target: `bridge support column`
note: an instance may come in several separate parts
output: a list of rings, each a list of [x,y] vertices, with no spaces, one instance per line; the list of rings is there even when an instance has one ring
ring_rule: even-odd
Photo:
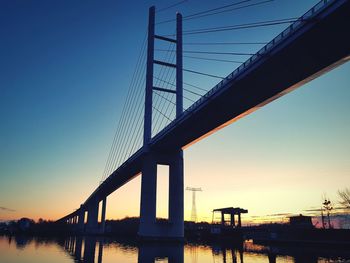
[[[88,209],[88,214],[86,232],[89,234],[94,234],[98,233],[98,211],[99,205],[98,201],[96,201],[89,204]]]
[[[106,201],[107,197],[104,197],[103,201],[102,199],[102,209],[101,220],[101,224],[100,233],[103,234],[105,233],[105,223],[106,207]]]
[[[82,207],[81,205],[78,216],[78,230],[79,232],[83,232],[84,231],[85,215],[85,211]]]
[[[82,238],[81,236],[77,236],[75,249],[74,252],[74,258],[79,262],[81,261],[82,245]]]
[[[184,184],[183,180],[184,176],[183,169],[183,154],[182,149],[174,153],[149,153],[144,161],[142,172],[141,193],[141,203],[140,216],[139,237],[147,239],[177,239],[182,240],[184,236],[184,209],[183,205],[184,191]],[[157,164],[169,165],[169,219],[168,224],[157,224],[156,219],[156,201],[157,179]]]
[[[84,243],[84,252],[83,259],[84,257],[84,262],[89,263],[94,263],[95,261],[95,256],[96,242],[96,238],[92,236],[89,236],[85,238]]]
[[[180,150],[173,155],[171,164],[169,168],[169,220],[172,227],[172,236],[180,238],[184,238],[184,177],[183,156],[183,152],[184,151]]]

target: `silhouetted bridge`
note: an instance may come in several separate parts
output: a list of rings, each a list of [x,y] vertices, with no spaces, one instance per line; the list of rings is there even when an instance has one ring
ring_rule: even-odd
[[[150,8],[148,35],[148,44],[146,86],[144,130],[144,145],[130,157],[105,180],[97,188],[77,210],[58,220],[74,224],[81,230],[90,233],[104,232],[106,204],[106,197],[138,175],[142,173],[140,219],[139,236],[153,238],[183,238],[183,222],[184,218],[183,197],[184,193],[183,176],[183,157],[182,150],[212,133],[253,112],[268,103],[284,95],[350,59],[350,38],[349,34],[350,16],[350,2],[346,0],[329,0],[320,2],[281,33],[187,109],[183,113],[182,96],[182,20],[181,15],[177,13],[177,29],[176,40],[156,35],[154,31],[154,24],[155,11],[154,7]],[[152,94],[153,90],[176,93],[176,118],[160,132],[153,137],[151,136],[152,118]],[[156,188],[157,164],[169,165],[169,224],[157,225],[156,220]],[[158,88],[153,86],[153,63],[176,68],[176,91]],[[176,65],[154,60],[154,39],[173,42],[176,46]],[[99,204],[102,200],[102,224],[98,226],[98,216]],[[87,211],[87,224],[84,223]]]

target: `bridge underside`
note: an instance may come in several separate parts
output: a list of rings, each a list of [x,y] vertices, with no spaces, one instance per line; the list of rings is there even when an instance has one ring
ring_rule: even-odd
[[[156,136],[153,140],[153,147],[157,149],[166,150],[180,147],[185,148],[242,117],[258,109],[268,103],[288,93],[328,71],[349,60],[350,52],[350,36],[349,32],[350,18],[350,3],[348,0],[343,6],[328,16],[319,21],[311,21],[291,38],[282,43],[265,55],[244,73],[240,75],[229,84],[211,96],[199,107],[179,121],[164,135]]]
[[[336,1],[328,11],[320,14],[318,18],[310,21],[287,38],[264,54],[243,71],[221,88],[210,94],[196,107],[184,114],[152,139],[150,144],[151,150],[165,155],[169,153],[183,149],[244,116],[258,109],[268,103],[290,92],[311,80],[345,62],[350,59],[350,36],[349,32],[350,18],[350,1]],[[143,163],[147,155],[144,149],[140,149],[100,185],[85,202],[81,209],[85,209],[98,200],[102,200],[107,196],[142,172]],[[63,221],[77,215],[79,210],[61,219]],[[342,2],[342,6],[338,8],[336,4]]]

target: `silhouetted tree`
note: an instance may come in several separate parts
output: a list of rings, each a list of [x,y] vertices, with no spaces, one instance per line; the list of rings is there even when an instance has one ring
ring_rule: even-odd
[[[322,214],[323,217],[323,209],[327,212],[328,226],[328,228],[332,228],[332,226],[330,220],[330,213],[332,209],[333,211],[333,206],[331,201],[326,196],[325,195],[324,200],[322,204],[323,205]],[[324,226],[324,221],[323,224]]]
[[[345,190],[338,190],[338,194],[341,199],[341,200],[338,202],[342,205],[346,207],[350,208],[350,189],[348,188],[343,189]]]

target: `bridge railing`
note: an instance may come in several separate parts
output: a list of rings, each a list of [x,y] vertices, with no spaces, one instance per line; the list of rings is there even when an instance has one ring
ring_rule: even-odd
[[[319,2],[294,22],[262,48],[256,53],[243,63],[225,78],[216,85],[204,95],[185,110],[184,114],[179,118],[172,121],[157,134],[155,135],[153,139],[159,138],[163,136],[169,129],[184,118],[196,109],[203,103],[208,100],[212,96],[219,90],[223,89],[226,85],[238,77],[239,77],[254,64],[266,56],[269,52],[283,41],[287,39],[299,29],[328,6],[333,2],[338,0],[323,0]]]

